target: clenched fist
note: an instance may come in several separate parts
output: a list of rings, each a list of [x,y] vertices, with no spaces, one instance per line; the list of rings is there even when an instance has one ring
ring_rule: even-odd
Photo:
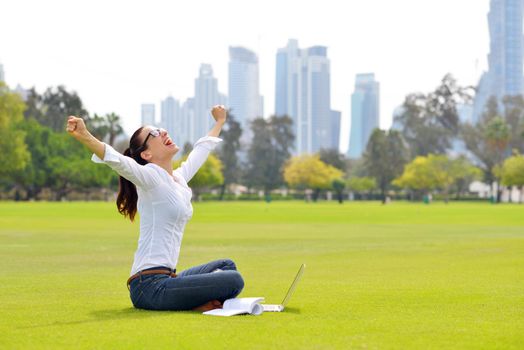
[[[80,118],[73,116],[69,116],[67,123],[66,129],[69,134],[78,139],[79,138],[88,135],[89,133],[86,127],[84,120]]]
[[[227,112],[224,106],[222,105],[217,105],[212,108],[211,113],[216,122],[225,123],[227,116]]]

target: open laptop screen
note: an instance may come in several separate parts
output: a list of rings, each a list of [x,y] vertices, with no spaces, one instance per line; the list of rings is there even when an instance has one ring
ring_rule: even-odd
[[[299,270],[296,276],[287,293],[283,300],[282,305],[283,306],[285,307],[295,289],[298,282],[304,271],[306,265],[303,263],[299,269]]]

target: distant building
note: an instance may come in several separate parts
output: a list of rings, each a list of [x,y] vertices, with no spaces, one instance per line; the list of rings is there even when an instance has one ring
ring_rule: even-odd
[[[141,107],[141,124],[144,125],[155,125],[155,104],[142,104]]]
[[[376,81],[373,73],[356,74],[355,90],[351,98],[351,122],[350,137],[348,153],[348,158],[360,158],[365,150],[370,136],[373,130],[379,127],[379,83]]]
[[[195,80],[194,113],[193,128],[189,137],[194,142],[199,138],[206,135],[212,127],[214,120],[209,112],[213,106],[221,103],[225,98],[218,93],[218,84],[217,80],[213,75],[212,65],[206,64],[202,64],[199,71],[199,75]]]
[[[332,110],[331,113],[331,121],[330,130],[331,134],[329,138],[331,142],[331,143],[328,148],[335,149],[338,151],[340,150],[340,136],[341,128],[340,130],[341,122],[341,112],[339,111]]]
[[[330,103],[330,62],[327,56],[327,47],[321,46],[315,46],[305,49],[299,49],[297,40],[289,40],[288,45],[278,50],[276,57],[275,112],[277,116],[288,115],[293,121],[293,132],[295,136],[295,154],[308,153],[313,153],[322,148],[329,148],[334,142],[330,139],[333,134],[332,127],[332,117]]]
[[[479,83],[475,100],[472,120],[475,122],[479,121],[485,109],[486,103],[491,96],[497,97],[500,103],[503,96],[510,95],[522,95],[524,91],[523,66],[524,43],[523,30],[523,0],[491,0],[488,20],[490,39],[490,52],[488,56],[488,71],[483,74]]]
[[[5,78],[3,66],[0,62],[0,81],[1,81],[5,82]]]
[[[182,121],[180,107],[180,103],[175,99],[171,95],[161,102],[161,123],[162,125],[177,144],[180,138],[183,138],[182,133]]]
[[[19,84],[17,84],[16,89],[15,87],[14,92],[18,94],[24,101],[28,101],[27,100],[29,96],[30,91],[24,88]]]
[[[195,102],[194,98],[189,98],[181,105],[181,122],[182,134],[179,140],[176,141],[177,145],[182,149],[185,143],[189,143],[193,144],[196,140],[191,137],[195,134],[195,123],[194,125],[195,117]]]
[[[247,143],[251,140],[250,121],[258,117],[263,117],[263,99],[259,92],[259,72],[258,57],[254,52],[242,47],[229,47],[230,58],[229,65],[229,89],[228,94],[229,102],[228,106],[231,110],[232,114],[241,125],[243,131],[242,140]]]

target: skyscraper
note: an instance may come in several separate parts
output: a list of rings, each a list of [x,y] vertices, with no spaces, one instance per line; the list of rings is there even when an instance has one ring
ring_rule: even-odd
[[[254,52],[242,47],[229,47],[230,58],[229,67],[229,89],[228,93],[229,103],[228,107],[232,110],[231,112],[240,123],[243,130],[242,139],[246,142],[251,139],[250,121],[258,117],[263,117],[263,100],[259,92],[259,74],[258,57]]]
[[[331,131],[329,148],[338,150],[339,152],[340,146],[339,147],[340,140],[340,134],[341,116],[341,112],[339,111],[332,110],[331,113],[331,119],[330,133]]]
[[[191,134],[189,136],[193,143],[195,141],[200,137],[205,136],[212,126],[214,122],[209,110],[215,105],[220,104],[225,98],[219,94],[217,80],[213,75],[212,65],[206,64],[202,64],[199,71],[199,76],[195,80],[194,113],[194,127]]]
[[[179,143],[182,138],[182,129],[181,120],[180,105],[178,101],[171,96],[170,96],[161,102],[161,124],[167,131],[175,141],[175,143]]]
[[[305,49],[299,49],[297,40],[289,40],[288,45],[284,48],[279,49],[276,56],[276,80],[275,115],[287,115],[293,119],[293,131],[295,135],[295,154],[316,152],[321,148],[329,148],[332,142],[330,138],[332,134],[331,129],[330,86],[330,62],[327,56],[327,48],[323,46],[315,46]]]
[[[155,125],[155,105],[153,104],[142,104],[141,107],[141,121],[142,125]]]
[[[350,139],[348,153],[348,157],[353,158],[360,158],[366,147],[369,138],[373,130],[379,127],[379,83],[376,81],[373,73],[356,74],[355,90],[351,97],[351,122]]]
[[[3,68],[3,66],[0,62],[0,81],[5,81],[4,71]]]
[[[490,37],[490,52],[488,55],[488,71],[484,73],[480,80],[475,99],[473,117],[473,121],[477,122],[480,118],[484,110],[487,100],[492,96],[498,97],[500,103],[502,96],[524,94],[523,75],[523,51],[524,47],[523,26],[523,14],[524,0],[491,0],[488,21]]]

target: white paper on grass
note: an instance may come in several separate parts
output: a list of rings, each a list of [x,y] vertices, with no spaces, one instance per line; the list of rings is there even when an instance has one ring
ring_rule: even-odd
[[[229,316],[241,314],[246,314],[259,315],[263,313],[263,307],[260,303],[264,301],[264,297],[253,297],[249,298],[235,298],[226,300],[223,305],[223,309],[216,309],[202,313],[206,315],[225,316]]]

